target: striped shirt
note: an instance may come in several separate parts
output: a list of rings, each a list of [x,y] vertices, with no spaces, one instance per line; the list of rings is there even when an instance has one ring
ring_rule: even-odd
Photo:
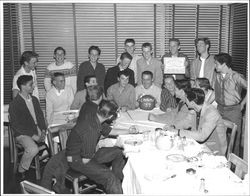
[[[69,86],[73,89],[73,93],[75,94],[76,90],[76,66],[74,65],[70,62],[65,60],[63,65],[57,66],[55,62],[54,62],[49,65],[48,66],[45,71],[45,77],[44,82],[45,90],[48,92],[52,87],[51,79],[54,73],[57,72],[63,73],[65,77],[65,84]]]
[[[176,108],[177,104],[176,102],[176,98],[170,93],[168,89],[163,89],[161,93],[161,99],[160,110],[165,111],[163,112],[167,111],[168,108]]]
[[[94,103],[90,101],[86,101],[88,102],[84,103],[80,111],[77,121],[76,125],[71,132],[68,138],[66,146],[66,155],[69,156],[83,158],[87,158],[91,159],[94,155],[96,151],[96,147],[101,135],[107,136],[111,130],[110,126],[101,125],[96,113],[97,109],[98,106]]]

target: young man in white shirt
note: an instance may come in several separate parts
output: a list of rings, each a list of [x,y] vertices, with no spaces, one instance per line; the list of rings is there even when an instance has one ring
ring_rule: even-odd
[[[55,112],[66,111],[64,110],[69,110],[74,98],[74,96],[72,88],[70,86],[66,86],[65,83],[65,79],[64,74],[60,73],[61,72],[57,72],[55,73],[54,73],[52,81],[53,86],[48,92],[46,95],[46,116],[48,124],[54,123],[53,122],[53,115]]]
[[[20,91],[20,90],[17,85],[17,79],[22,75],[31,75],[33,78],[33,83],[34,89],[32,95],[39,99],[39,95],[37,83],[37,78],[36,74],[35,69],[37,65],[38,59],[38,54],[34,52],[30,51],[24,51],[22,55],[20,61],[21,67],[16,73],[13,79],[13,86],[12,90],[13,94],[13,99],[15,98]]]

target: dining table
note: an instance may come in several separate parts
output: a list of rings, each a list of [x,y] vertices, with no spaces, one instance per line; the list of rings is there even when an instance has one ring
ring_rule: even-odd
[[[118,118],[112,127],[117,128],[122,128],[126,129],[135,124],[140,133],[136,134],[120,135],[115,139],[107,138],[103,140],[103,147],[106,139],[106,147],[114,145],[122,147],[124,154],[127,158],[127,162],[123,170],[124,178],[122,183],[123,193],[130,195],[136,194],[157,195],[249,195],[249,184],[246,180],[242,180],[231,171],[228,167],[228,162],[225,156],[218,156],[208,148],[205,144],[201,144],[190,138],[182,138],[170,131],[163,131],[164,124],[153,122],[148,120],[148,113],[159,114],[163,112],[156,108],[150,111],[138,109],[120,113]],[[167,149],[157,145],[157,140],[161,134],[168,136],[172,139],[172,145]]]

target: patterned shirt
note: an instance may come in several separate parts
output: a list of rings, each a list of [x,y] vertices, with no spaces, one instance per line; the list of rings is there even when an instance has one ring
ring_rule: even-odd
[[[114,100],[119,107],[123,107],[125,106],[130,109],[132,110],[135,109],[136,105],[136,98],[135,91],[134,87],[130,84],[127,84],[123,90],[121,91],[120,92],[120,87],[119,83],[116,83],[108,88],[107,95],[107,99],[110,100]]]
[[[76,66],[74,65],[70,62],[65,60],[63,65],[57,66],[55,62],[54,62],[49,65],[48,66],[45,71],[45,77],[44,82],[45,90],[48,92],[52,87],[51,79],[54,73],[57,72],[63,73],[65,77],[65,84],[69,86],[73,89],[73,93],[75,94],[76,90]]]
[[[161,100],[160,109],[165,112],[165,110],[166,112],[168,108],[176,108],[177,105],[175,96],[174,96],[170,93],[168,89],[167,90],[166,88],[162,90],[161,95]]]
[[[240,74],[230,69],[228,73],[227,72],[224,78],[223,77],[221,74],[217,74],[216,76],[215,87],[215,99],[218,104],[224,106],[230,106],[238,104],[241,102],[241,92],[242,88],[247,88],[247,83],[243,76]]]

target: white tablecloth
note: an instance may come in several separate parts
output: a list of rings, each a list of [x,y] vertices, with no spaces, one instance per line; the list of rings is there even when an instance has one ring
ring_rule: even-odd
[[[197,157],[198,152],[207,151],[207,147],[205,145],[201,145],[191,139],[187,139],[187,144],[184,148],[184,151],[179,149],[175,146],[170,151],[165,151],[157,149],[154,142],[150,137],[146,142],[143,134],[136,135],[123,135],[119,136],[117,141],[112,140],[109,145],[122,145],[124,148],[124,154],[129,158],[123,170],[124,178],[122,185],[124,194],[173,195],[248,195],[249,193],[248,183],[247,186],[232,172],[225,166],[227,161],[225,157],[205,154],[202,156],[197,160],[189,162],[185,159],[184,161],[176,162],[167,159],[167,155],[176,154],[182,155],[186,158]],[[165,124],[156,123],[148,120],[148,116],[149,112],[156,114],[162,113],[158,108],[151,111],[145,111],[138,109],[133,111],[129,111],[129,114],[125,113],[121,113],[121,115],[116,121],[114,128],[128,128],[132,125],[138,125],[140,133],[150,130],[150,135],[154,135],[154,130],[158,127],[162,128]],[[209,192],[205,193],[200,191],[200,186],[201,178],[205,178],[205,189]],[[125,144],[125,141],[130,141],[134,139],[144,142],[140,145]],[[197,172],[193,175],[186,173],[186,169],[190,168],[192,168]]]

